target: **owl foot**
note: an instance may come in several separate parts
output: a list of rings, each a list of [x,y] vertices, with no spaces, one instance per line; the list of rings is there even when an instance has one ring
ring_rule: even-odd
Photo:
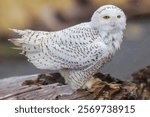
[[[94,90],[97,86],[99,86],[97,87],[106,85],[111,89],[115,89],[115,90],[120,88],[120,85],[122,84],[115,84],[111,83],[103,82],[98,78],[91,77],[82,87],[82,89],[90,89],[94,88]]]
[[[121,85],[122,84],[117,84],[109,83],[111,84],[106,84],[110,87],[108,88],[115,89],[119,89]]]
[[[82,89],[90,89],[96,84],[100,82],[101,82],[101,80],[97,78],[91,77],[82,87]]]

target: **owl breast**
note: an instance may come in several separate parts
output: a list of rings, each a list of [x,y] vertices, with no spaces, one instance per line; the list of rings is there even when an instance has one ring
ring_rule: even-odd
[[[89,71],[86,71],[90,73],[88,74],[93,74],[93,75],[98,72],[99,72],[99,71],[104,65],[105,64],[111,61],[111,60],[115,53],[120,47],[120,45],[122,41],[122,36],[123,38],[122,34],[124,33],[120,32],[119,33],[113,34],[106,33],[100,34],[98,35],[101,37],[102,41],[100,41],[104,44],[102,44],[103,46],[103,50],[104,52],[102,57],[100,58],[99,59],[95,64],[94,62],[94,65],[89,67],[89,69],[86,69]]]

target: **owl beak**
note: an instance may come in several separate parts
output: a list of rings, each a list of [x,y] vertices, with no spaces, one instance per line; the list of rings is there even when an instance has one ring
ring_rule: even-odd
[[[116,24],[115,22],[111,22],[110,24],[113,28],[114,26],[115,28]]]
[[[116,17],[112,17],[111,21],[110,22],[111,27],[116,27],[117,24],[116,21],[117,20]]]

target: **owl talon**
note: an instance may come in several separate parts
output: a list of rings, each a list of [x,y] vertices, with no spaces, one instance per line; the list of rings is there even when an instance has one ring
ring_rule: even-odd
[[[110,83],[112,84],[108,84],[111,89],[119,89],[121,85],[119,84],[114,84]]]
[[[101,80],[97,78],[91,77],[82,87],[82,89],[91,89],[95,83],[96,84],[97,82],[101,82]]]

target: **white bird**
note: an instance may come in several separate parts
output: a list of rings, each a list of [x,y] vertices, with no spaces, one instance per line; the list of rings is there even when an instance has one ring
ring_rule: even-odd
[[[91,21],[79,24],[59,31],[52,32],[40,31],[26,30],[22,30],[10,29],[22,36],[21,38],[15,39],[8,39],[12,42],[17,46],[22,49],[22,54],[24,54],[33,65],[40,69],[47,69],[58,72],[64,77],[66,83],[70,85],[72,89],[76,90],[81,88],[85,88],[89,80],[95,73],[99,72],[103,65],[111,60],[112,57],[119,48],[123,38],[123,32],[126,26],[126,17],[123,11],[119,8],[113,5],[105,5],[96,10],[92,16]]]

